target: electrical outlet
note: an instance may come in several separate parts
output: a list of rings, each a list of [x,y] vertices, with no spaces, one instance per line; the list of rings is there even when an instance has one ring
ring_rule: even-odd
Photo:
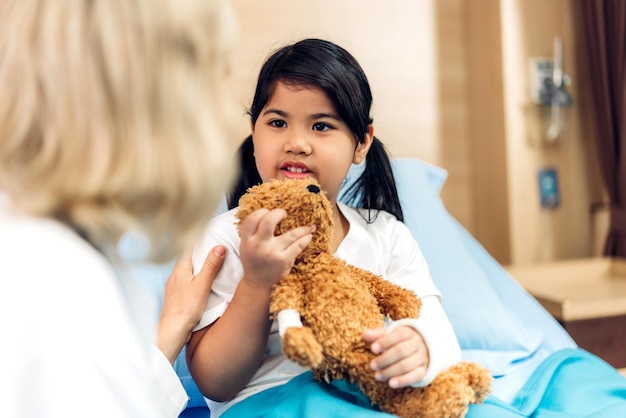
[[[540,203],[542,208],[547,209],[552,209],[557,208],[560,204],[560,200],[558,178],[556,168],[550,167],[539,170],[538,176],[540,196]]]

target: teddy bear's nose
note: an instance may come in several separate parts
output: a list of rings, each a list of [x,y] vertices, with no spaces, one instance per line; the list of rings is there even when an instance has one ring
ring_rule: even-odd
[[[320,188],[318,186],[314,185],[310,185],[308,186],[307,187],[308,191],[313,192],[311,193],[316,193],[316,194],[320,192]]]

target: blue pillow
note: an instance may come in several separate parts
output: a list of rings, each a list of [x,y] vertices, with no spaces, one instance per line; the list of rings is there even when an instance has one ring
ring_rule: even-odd
[[[424,164],[410,164],[405,160],[394,165],[396,180],[401,193],[401,202],[404,209],[405,223],[413,233],[421,248],[428,263],[433,280],[443,294],[442,304],[455,329],[459,342],[467,357],[472,357],[473,352],[482,350],[511,352],[512,361],[535,351],[539,343],[539,335],[526,327],[499,298],[479,265],[467,251],[439,197],[439,191],[447,176],[444,170]],[[506,363],[499,362],[495,363],[488,359],[481,359],[481,363],[488,360],[490,369],[496,376],[506,373]]]

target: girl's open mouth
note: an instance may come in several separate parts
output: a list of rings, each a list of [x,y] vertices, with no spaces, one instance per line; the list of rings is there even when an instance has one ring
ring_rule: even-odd
[[[289,164],[282,167],[281,166],[281,170],[284,174],[286,178],[302,178],[310,176],[313,173],[307,167],[301,164]]]

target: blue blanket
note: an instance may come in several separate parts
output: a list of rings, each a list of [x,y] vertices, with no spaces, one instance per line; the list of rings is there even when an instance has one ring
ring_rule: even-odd
[[[507,404],[492,396],[482,405],[471,405],[466,418],[517,418],[521,417],[544,418],[575,418],[580,417],[607,418],[626,417],[626,380],[612,367],[594,355],[579,349],[565,349],[554,353],[539,366],[520,391],[512,404]],[[333,417],[382,418],[391,416],[371,408],[369,401],[356,387],[345,382],[321,383],[315,381],[311,373],[307,372],[293,379],[284,385],[273,388],[252,396],[229,409],[221,416],[225,418],[252,417],[277,418],[326,418]]]
[[[565,349],[554,353],[543,362],[530,377],[511,405],[507,405],[492,397],[487,400],[484,405],[471,406],[467,418],[514,418],[521,417],[544,418],[611,418],[626,417],[626,379],[607,363],[595,356],[581,349]]]

